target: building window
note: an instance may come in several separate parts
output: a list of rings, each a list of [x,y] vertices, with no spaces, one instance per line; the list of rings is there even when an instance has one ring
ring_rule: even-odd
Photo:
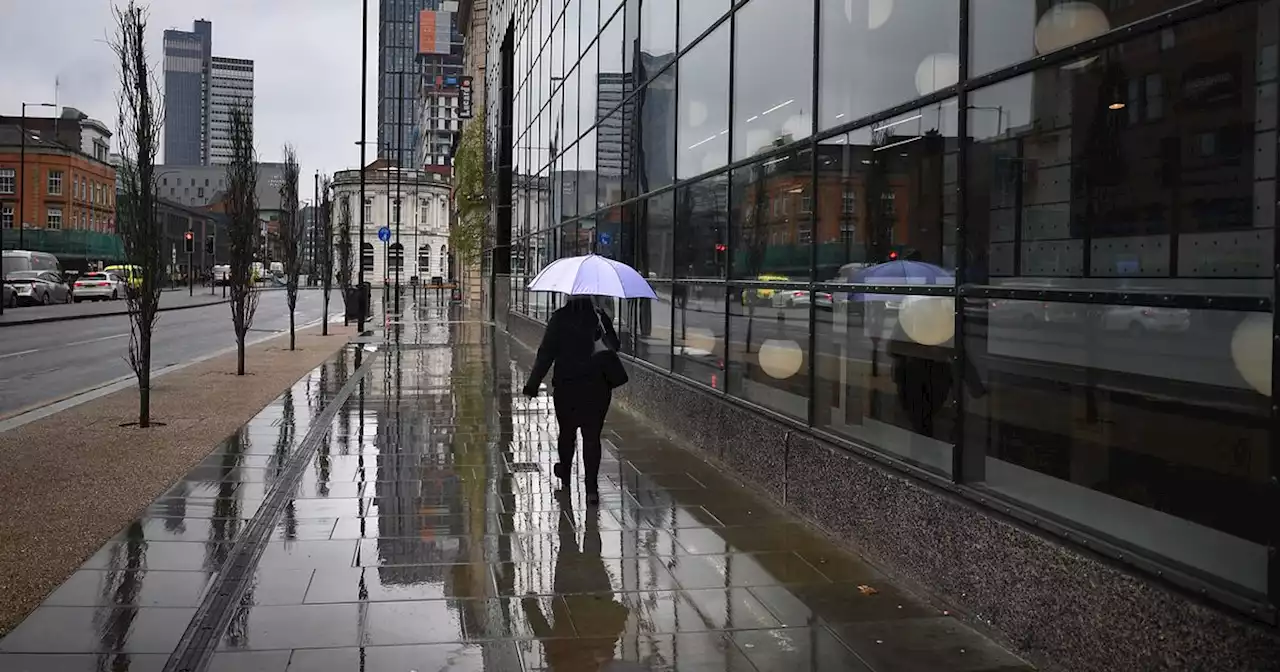
[[[48,195],[62,195],[63,191],[62,189],[63,171],[57,170],[50,170],[48,173],[48,183],[47,185]]]
[[[856,211],[856,197],[854,192],[850,190],[844,190],[842,198],[842,214],[854,214]]]
[[[62,229],[62,218],[63,216],[61,208],[47,208],[47,228],[52,229]]]
[[[14,227],[14,206],[5,204],[7,205],[0,206],[0,228],[11,229]]]
[[[204,187],[198,187],[197,190],[197,195],[200,199],[205,197],[205,191]]]
[[[0,194],[11,194],[15,192],[15,183],[16,173],[15,169],[9,168],[0,169]]]
[[[364,202],[363,214],[365,222],[372,221],[373,217],[373,198],[366,198]]]

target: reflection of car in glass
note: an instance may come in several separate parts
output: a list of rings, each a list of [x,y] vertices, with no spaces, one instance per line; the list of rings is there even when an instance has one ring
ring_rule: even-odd
[[[75,302],[80,302],[84,300],[116,300],[125,296],[126,286],[123,280],[118,275],[111,273],[99,272],[86,274],[75,282],[73,297]]]
[[[1107,306],[1102,317],[1103,327],[1108,330],[1117,331],[1128,331],[1134,333],[1157,332],[1184,332],[1190,328],[1191,318],[1190,309],[1141,306]]]
[[[992,324],[1032,326],[1046,324],[1078,324],[1083,322],[1088,308],[1084,305],[1026,300],[992,299],[988,305],[988,319]]]
[[[779,290],[771,288],[750,288],[742,290],[742,302],[744,306],[753,303],[759,304],[770,301]],[[775,274],[763,274],[755,278],[761,282],[789,282],[791,279],[786,276]]]
[[[71,299],[71,291],[59,274],[49,271],[17,271],[7,275],[4,281],[16,290],[18,303],[29,305],[33,304],[48,305],[52,303],[69,303]]]
[[[772,306],[776,308],[784,308],[807,307],[811,302],[811,293],[807,290],[777,290],[771,297]],[[831,293],[825,292],[816,292],[816,306],[823,310],[831,310],[833,306],[833,298]]]

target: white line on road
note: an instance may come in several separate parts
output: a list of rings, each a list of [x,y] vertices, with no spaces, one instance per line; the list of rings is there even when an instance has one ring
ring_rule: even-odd
[[[27,350],[0,355],[0,359],[4,359],[39,352],[39,350],[35,349],[30,349],[32,350]]]
[[[130,336],[129,332],[124,334],[120,334],[109,336],[68,343],[59,346],[59,348],[69,347],[70,346],[83,345],[126,337]]]

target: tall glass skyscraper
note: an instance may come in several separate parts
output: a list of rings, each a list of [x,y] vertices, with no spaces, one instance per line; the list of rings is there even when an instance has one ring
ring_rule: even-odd
[[[235,106],[245,106],[252,112],[254,94],[253,81],[254,61],[246,59],[212,57],[212,25],[210,21],[196,20],[192,31],[168,30],[164,32],[165,119],[164,140],[164,160],[167,165],[192,166],[228,163],[230,148],[230,109]]]

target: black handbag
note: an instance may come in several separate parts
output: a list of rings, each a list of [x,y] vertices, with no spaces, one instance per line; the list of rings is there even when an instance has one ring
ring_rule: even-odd
[[[628,383],[629,378],[619,356],[605,340],[606,331],[602,322],[599,311],[597,311],[597,328],[596,337],[593,345],[592,360],[601,372],[605,381],[612,390]]]

